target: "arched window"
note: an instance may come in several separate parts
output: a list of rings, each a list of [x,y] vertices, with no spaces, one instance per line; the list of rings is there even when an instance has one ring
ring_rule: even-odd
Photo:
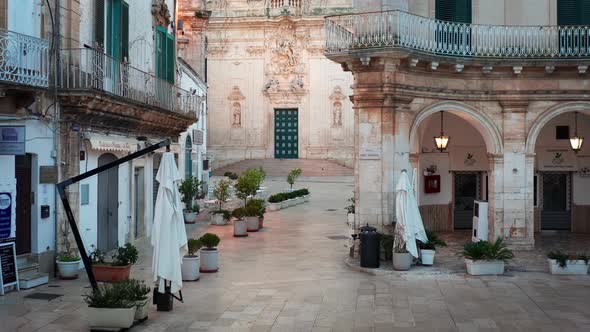
[[[191,136],[187,135],[185,143],[185,177],[187,178],[191,176],[192,176],[192,143]]]

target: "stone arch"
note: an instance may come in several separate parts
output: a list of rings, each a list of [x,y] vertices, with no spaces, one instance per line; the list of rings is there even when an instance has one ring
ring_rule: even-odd
[[[442,101],[429,106],[421,110],[416,116],[410,128],[410,153],[414,154],[421,153],[419,143],[420,139],[419,134],[419,128],[423,121],[432,115],[442,111],[448,112],[460,117],[465,120],[478,130],[485,142],[488,153],[499,154],[503,153],[503,143],[501,132],[488,115],[470,105],[455,101]]]
[[[528,154],[535,154],[535,147],[537,139],[542,130],[547,124],[549,121],[558,116],[565,113],[579,111],[590,115],[590,102],[565,102],[567,103],[562,103],[555,106],[551,107],[539,115],[535,120],[528,133],[525,146],[525,152]]]

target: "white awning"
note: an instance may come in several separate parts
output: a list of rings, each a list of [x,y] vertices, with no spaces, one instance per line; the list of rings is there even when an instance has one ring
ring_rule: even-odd
[[[89,140],[91,147],[91,149],[95,150],[110,151],[133,152],[137,151],[137,141],[135,138],[131,138],[122,136],[110,135],[105,135],[93,133],[85,133],[85,138]]]

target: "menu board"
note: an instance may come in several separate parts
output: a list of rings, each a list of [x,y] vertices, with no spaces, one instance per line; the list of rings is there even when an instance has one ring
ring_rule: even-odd
[[[15,246],[14,241],[10,243],[0,243],[0,267],[1,271],[0,276],[0,295],[4,295],[4,288],[12,285],[16,285],[18,290],[18,270],[16,258]]]

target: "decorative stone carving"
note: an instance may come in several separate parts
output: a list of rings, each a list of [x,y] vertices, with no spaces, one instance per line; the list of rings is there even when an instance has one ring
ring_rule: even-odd
[[[209,56],[223,56],[226,52],[227,54],[228,48],[225,46],[220,46],[218,47],[209,47],[207,51]]]
[[[155,21],[156,25],[159,25],[163,27],[167,27],[170,23],[171,15],[165,0],[152,0],[152,9],[151,11]]]
[[[302,77],[299,76],[292,80],[290,85],[291,91],[296,92],[304,92],[304,83]]]
[[[307,32],[297,34],[295,23],[288,19],[284,19],[276,31],[266,41],[267,48],[271,50],[271,57],[269,66],[267,72],[272,75],[280,75],[287,76],[291,74],[303,74],[304,68],[301,58],[301,50],[306,48],[309,37]]]
[[[297,105],[301,103],[302,98],[305,93],[294,93],[290,91],[280,90],[276,92],[264,92],[269,98],[271,103],[277,105]]]
[[[246,47],[246,52],[251,56],[260,56],[264,54],[265,52],[265,48],[262,46],[248,46],[250,47]]]
[[[232,91],[227,99],[231,102],[231,123],[232,127],[236,128],[240,128],[242,125],[242,107],[241,103],[245,98],[238,86],[233,86]]]
[[[332,127],[335,128],[341,128],[342,126],[342,103],[339,101],[337,101],[333,103],[332,112]]]
[[[271,79],[265,86],[264,90],[269,93],[275,93],[278,91],[279,87],[279,81],[276,79]]]

